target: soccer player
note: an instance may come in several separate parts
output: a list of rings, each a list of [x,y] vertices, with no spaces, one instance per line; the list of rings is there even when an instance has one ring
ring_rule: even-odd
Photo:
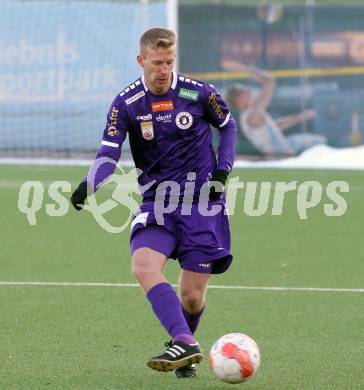
[[[204,82],[192,80],[173,71],[176,54],[176,37],[173,31],[162,28],[151,28],[140,37],[140,53],[136,58],[143,71],[143,76],[124,89],[115,99],[110,108],[100,148],[95,161],[87,176],[73,193],[71,199],[76,209],[81,209],[87,196],[89,187],[94,192],[102,182],[113,173],[116,163],[120,157],[122,144],[128,132],[134,165],[144,172],[137,178],[141,187],[154,180],[153,185],[142,193],[143,201],[132,223],[130,243],[132,256],[132,272],[146,294],[154,312],[172,339],[166,351],[149,359],[146,364],[151,368],[162,371],[176,370],[177,377],[195,377],[195,364],[201,361],[202,353],[194,334],[205,307],[205,294],[210,274],[225,272],[233,259],[230,250],[230,233],[223,188],[233,164],[236,135],[236,124],[223,100],[214,87]],[[176,209],[165,215],[163,224],[157,222],[155,202],[160,202],[161,208],[173,198],[172,190],[168,198],[158,199],[158,186],[165,181],[177,183],[184,192],[184,200],[178,196]],[[180,290],[180,300],[162,272],[168,258],[177,258],[181,268],[179,284]],[[204,184],[214,182],[207,195],[208,207],[221,206],[220,212],[213,216],[199,212],[198,203],[201,188]],[[217,159],[212,146],[212,133],[210,124],[219,130],[219,147]],[[116,162],[103,164],[96,170],[97,162],[106,157]],[[182,207],[186,197],[190,200],[190,211]]]

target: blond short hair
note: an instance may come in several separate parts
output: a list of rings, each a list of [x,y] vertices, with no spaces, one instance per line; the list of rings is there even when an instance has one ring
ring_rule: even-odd
[[[145,51],[145,48],[149,46],[153,47],[162,48],[168,48],[176,44],[176,34],[171,30],[165,28],[157,27],[149,29],[143,33],[140,39],[140,49],[141,53]]]

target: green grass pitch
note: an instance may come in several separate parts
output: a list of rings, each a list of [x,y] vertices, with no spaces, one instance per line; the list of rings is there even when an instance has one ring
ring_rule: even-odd
[[[254,338],[260,346],[262,361],[256,377],[242,386],[246,389],[283,390],[352,390],[364,388],[364,322],[363,318],[364,293],[329,291],[284,291],[212,289],[208,291],[206,311],[196,334],[206,355],[198,370],[198,377],[191,380],[177,380],[173,373],[158,373],[147,368],[144,361],[151,355],[161,352],[168,337],[155,319],[141,289],[134,287],[56,286],[12,286],[0,284],[0,389],[227,389],[232,386],[219,381],[211,373],[208,364],[208,350],[217,338],[228,332],[243,332]],[[235,259],[231,268],[226,274],[212,277],[210,285],[241,286],[271,286],[364,289],[364,246],[363,242],[364,172],[303,170],[236,170],[232,174],[240,176],[241,181],[319,181],[324,187],[333,180],[346,180],[350,186],[350,193],[343,194],[349,207],[342,217],[326,217],[322,206],[329,200],[324,195],[320,205],[308,211],[308,220],[301,220],[296,212],[296,193],[287,194],[282,216],[249,217],[243,213],[243,190],[240,194],[235,215],[231,216],[232,248]],[[84,167],[1,167],[0,171],[1,238],[0,261],[0,282],[13,281],[134,283],[131,273],[127,230],[119,234],[110,234],[101,229],[89,213],[70,210],[64,217],[49,217],[45,211],[45,203],[51,203],[47,195],[38,214],[36,226],[29,226],[26,216],[17,209],[19,186],[26,180],[39,180],[47,185],[54,180],[69,180],[75,185],[88,169]],[[177,283],[178,265],[171,261],[165,272],[172,283]],[[120,205],[109,216],[115,222],[125,219],[126,210]],[[100,198],[110,195],[110,187],[100,190]]]

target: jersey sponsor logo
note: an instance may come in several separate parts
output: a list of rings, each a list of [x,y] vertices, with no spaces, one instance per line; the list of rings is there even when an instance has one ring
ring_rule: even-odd
[[[148,140],[152,140],[154,137],[153,122],[151,121],[145,121],[147,122],[142,122],[140,123],[141,127],[142,135],[144,139]]]
[[[143,91],[141,91],[131,97],[125,100],[126,104],[129,105],[134,102],[141,98],[141,97],[145,96],[145,92]]]
[[[139,115],[137,116],[137,120],[146,121],[151,121],[152,119],[152,114],[150,113],[146,115]]]
[[[172,100],[169,100],[165,101],[154,102],[150,105],[152,106],[152,111],[154,112],[169,111],[174,109],[173,101]]]
[[[198,99],[199,92],[198,91],[182,88],[180,88],[178,96],[182,98],[188,99],[193,101],[197,101]]]
[[[172,114],[167,114],[163,115],[159,114],[156,118],[156,121],[161,122],[167,123],[172,121]]]
[[[217,96],[215,92],[212,92],[208,97],[208,101],[211,107],[215,113],[218,117],[218,118],[222,118],[224,115],[221,107],[217,100]]]
[[[108,136],[112,137],[116,136],[119,132],[117,129],[116,124],[117,126],[117,120],[118,112],[119,110],[115,107],[113,107],[111,113],[110,118],[110,122],[108,125],[108,127],[107,132]]]
[[[176,117],[175,122],[178,128],[185,130],[191,127],[191,126],[193,122],[193,118],[191,114],[187,112],[180,112]]]

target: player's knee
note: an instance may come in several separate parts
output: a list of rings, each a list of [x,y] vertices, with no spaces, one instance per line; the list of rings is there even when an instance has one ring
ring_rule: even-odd
[[[132,273],[134,277],[138,280],[142,279],[144,274],[145,275],[148,271],[148,267],[149,268],[144,259],[137,255],[135,256],[133,256],[132,263]]]
[[[160,274],[161,270],[156,265],[152,258],[148,257],[144,252],[137,251],[133,254],[132,261],[132,273],[136,279],[140,281],[148,277],[149,277],[153,274]]]

